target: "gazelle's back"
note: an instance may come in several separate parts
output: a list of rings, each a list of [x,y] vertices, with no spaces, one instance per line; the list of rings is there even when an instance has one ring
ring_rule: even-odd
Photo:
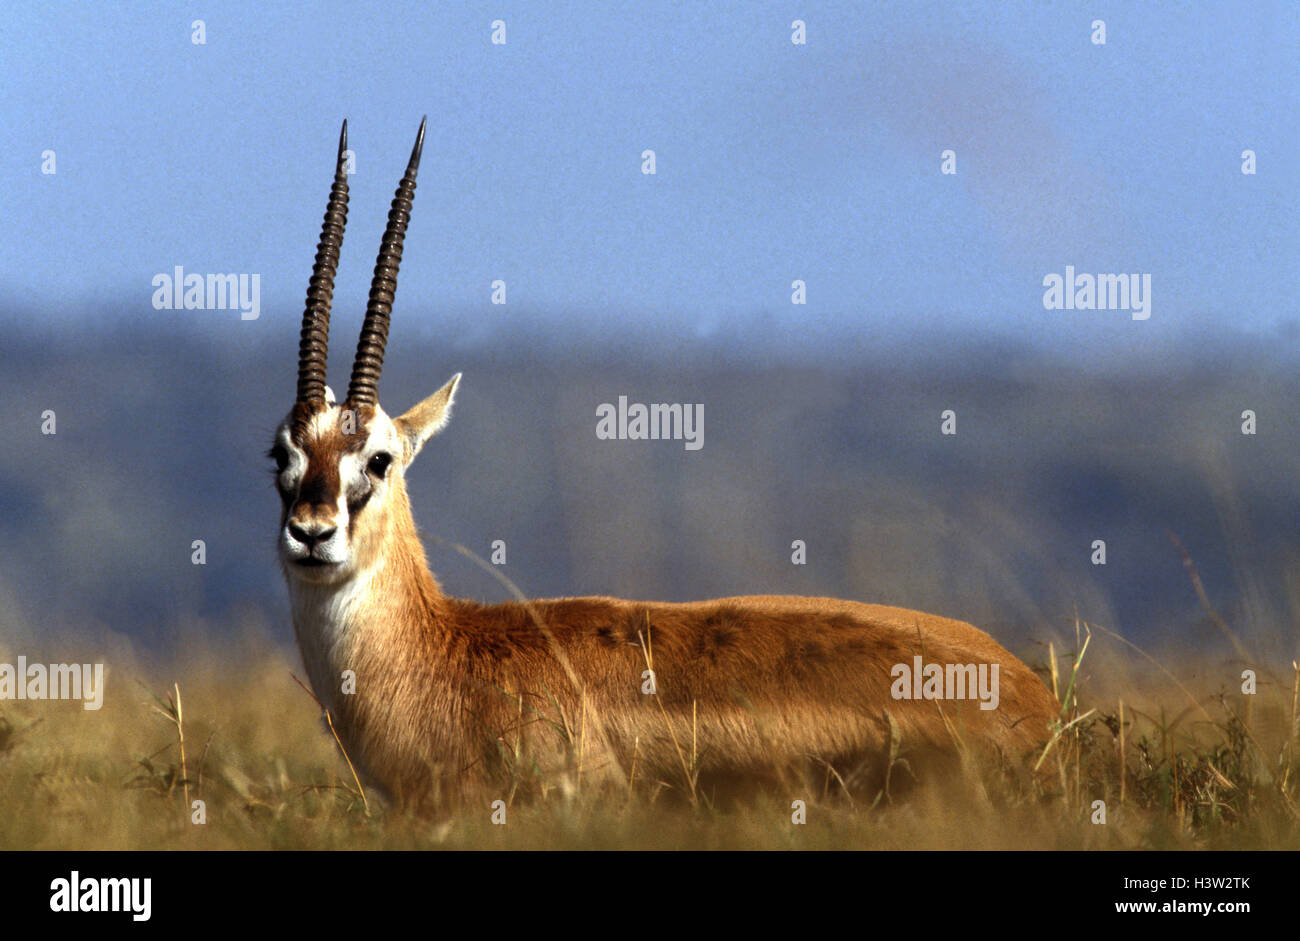
[[[1048,724],[1059,708],[1039,677],[990,637],[967,623],[909,610],[835,599],[792,596],[744,596],[689,603],[636,602],[604,597],[581,597],[490,605],[450,598],[449,623],[459,625],[458,653],[464,654],[473,680],[465,691],[504,727],[514,728],[521,699],[528,709],[554,720],[567,710],[575,717],[584,708],[560,657],[585,688],[586,705],[608,729],[612,751],[628,762],[634,750],[671,773],[684,737],[695,736],[702,768],[743,772],[808,757],[841,768],[884,753],[891,741],[891,716],[902,747],[953,751],[960,744],[994,749],[1016,760],[1046,741]],[[997,704],[983,709],[972,688],[964,698],[896,698],[898,670],[913,671],[916,656],[923,665],[996,666]]]

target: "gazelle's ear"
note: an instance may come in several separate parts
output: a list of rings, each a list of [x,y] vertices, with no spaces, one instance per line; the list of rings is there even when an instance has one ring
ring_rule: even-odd
[[[450,417],[450,409],[462,374],[458,373],[439,390],[394,420],[394,425],[406,446],[405,463],[409,464],[429,439],[444,427]]]

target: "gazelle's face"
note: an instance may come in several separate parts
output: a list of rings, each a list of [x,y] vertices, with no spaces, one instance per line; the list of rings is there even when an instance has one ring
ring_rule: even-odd
[[[381,375],[403,242],[413,202],[427,119],[422,121],[407,167],[394,195],[376,266],[345,402],[338,404],[325,384],[330,314],[334,280],[347,217],[347,121],[340,132],[335,171],[309,287],[300,336],[296,404],[278,430],[269,455],[275,463],[275,482],[282,501],[279,553],[288,580],[335,585],[370,569],[381,557],[397,526],[411,527],[403,473],[425,442],[445,424],[460,375],[399,418],[390,419],[377,402],[377,385]]]
[[[369,569],[380,555],[395,512],[409,515],[403,473],[425,442],[446,423],[459,374],[440,390],[398,419],[390,419],[380,406],[356,408],[328,400],[298,403],[278,429],[269,455],[275,463],[275,485],[283,503],[277,549],[287,578],[316,583],[338,583]]]

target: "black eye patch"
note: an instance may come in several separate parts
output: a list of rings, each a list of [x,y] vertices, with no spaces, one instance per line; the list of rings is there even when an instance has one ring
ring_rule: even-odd
[[[349,514],[354,517],[366,504],[373,492],[373,487],[367,478],[362,478],[360,483],[348,486],[347,499]]]

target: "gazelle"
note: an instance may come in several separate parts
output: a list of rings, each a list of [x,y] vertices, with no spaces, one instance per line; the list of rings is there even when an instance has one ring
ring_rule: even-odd
[[[425,128],[421,127],[388,215],[346,398],[339,403],[325,383],[331,299],[348,204],[345,121],[302,323],[296,400],[270,451],[282,507],[277,550],[288,585],[295,633],[313,686],[349,755],[367,781],[403,804],[422,804],[468,785],[506,785],[524,770],[564,781],[573,774],[665,782],[693,789],[712,780],[770,777],[773,770],[802,764],[838,774],[846,787],[878,770],[893,746],[953,754],[968,745],[1019,759],[1044,740],[1058,705],[1033,671],[972,625],[923,613],[841,600],[786,596],[733,597],[694,603],[657,603],[594,596],[489,605],[446,596],[428,567],[403,480],[420,449],[446,424],[461,375],[397,418],[389,417],[377,397],[405,231],[410,217]],[[964,678],[974,687],[977,676],[992,677],[993,696],[980,701],[943,683]]]

